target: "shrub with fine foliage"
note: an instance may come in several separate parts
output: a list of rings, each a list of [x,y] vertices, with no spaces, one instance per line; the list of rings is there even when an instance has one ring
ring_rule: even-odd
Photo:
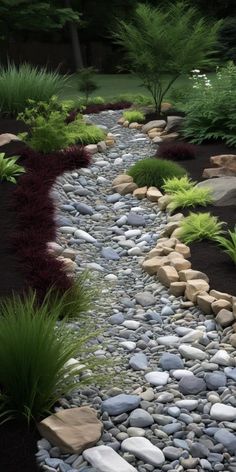
[[[212,190],[207,188],[193,187],[192,188],[179,190],[173,193],[171,197],[171,201],[167,207],[172,211],[178,208],[182,208],[198,206],[198,205],[202,206],[206,206],[212,203]]]
[[[181,177],[186,175],[186,170],[178,164],[168,161],[149,158],[137,162],[129,169],[128,174],[133,177],[134,182],[140,187],[147,186],[154,186],[158,188],[162,188],[164,183],[165,179],[173,177]]]
[[[217,217],[213,216],[209,213],[190,213],[190,215],[183,219],[180,224],[180,228],[178,236],[180,240],[186,244],[189,244],[195,241],[207,240],[211,240],[217,238],[221,234],[224,223],[219,221]]]
[[[169,178],[164,180],[163,190],[167,193],[172,194],[183,190],[187,190],[191,189],[195,184],[196,186],[196,182],[193,181],[186,176],[184,176],[180,178],[179,177],[175,177]]]
[[[175,143],[171,144],[167,143],[161,143],[159,147],[156,155],[160,158],[161,157],[165,159],[168,159],[176,161],[183,160],[187,160],[194,159],[196,156],[195,146],[188,143]]]
[[[125,111],[123,114],[123,118],[131,123],[136,122],[140,122],[144,121],[145,117],[144,113],[140,112],[142,111],[135,110],[131,110],[129,111]]]

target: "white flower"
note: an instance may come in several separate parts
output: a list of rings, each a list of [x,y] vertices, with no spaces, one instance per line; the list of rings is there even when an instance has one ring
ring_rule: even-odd
[[[196,69],[194,69],[190,72],[195,73],[200,73],[200,70]]]

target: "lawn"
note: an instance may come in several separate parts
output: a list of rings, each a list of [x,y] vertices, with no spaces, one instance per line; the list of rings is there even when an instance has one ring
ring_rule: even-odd
[[[130,74],[97,74],[96,79],[99,89],[92,94],[92,96],[101,96],[109,100],[117,96],[125,94],[141,94],[149,96],[149,94],[145,87],[141,86],[141,80],[138,78]],[[75,99],[79,94],[77,90],[77,80],[76,75],[72,75],[68,82],[68,85],[64,88],[63,95],[63,99]],[[177,80],[175,86],[180,87],[186,88],[189,83],[189,79],[185,76]]]

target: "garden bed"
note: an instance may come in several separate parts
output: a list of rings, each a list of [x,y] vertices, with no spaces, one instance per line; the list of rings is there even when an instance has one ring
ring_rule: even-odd
[[[35,427],[28,428],[27,425],[23,425],[21,422],[11,421],[0,426],[0,446],[1,454],[0,465],[1,471],[14,472],[36,472],[39,470],[36,464],[35,455],[37,451],[37,441],[41,438]]]

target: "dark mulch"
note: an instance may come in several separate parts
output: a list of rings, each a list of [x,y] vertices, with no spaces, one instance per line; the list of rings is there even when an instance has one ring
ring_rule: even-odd
[[[199,270],[206,273],[210,280],[210,286],[215,289],[224,292],[232,294],[236,296],[236,268],[228,255],[224,253],[220,247],[214,243],[207,241],[203,241],[194,243],[190,244],[191,256],[191,262],[194,269]],[[224,221],[228,224],[224,228],[233,230],[236,223],[236,206],[215,207],[215,206],[210,205],[206,207],[196,207],[191,211],[196,212],[209,212],[213,215],[218,217],[220,221]],[[180,211],[186,216],[190,213],[188,209],[184,209]]]
[[[38,472],[39,470],[36,465],[35,454],[37,451],[37,447],[36,442],[40,437],[36,429],[32,427],[29,430],[26,425],[16,421],[11,421],[0,426],[0,472]]]

